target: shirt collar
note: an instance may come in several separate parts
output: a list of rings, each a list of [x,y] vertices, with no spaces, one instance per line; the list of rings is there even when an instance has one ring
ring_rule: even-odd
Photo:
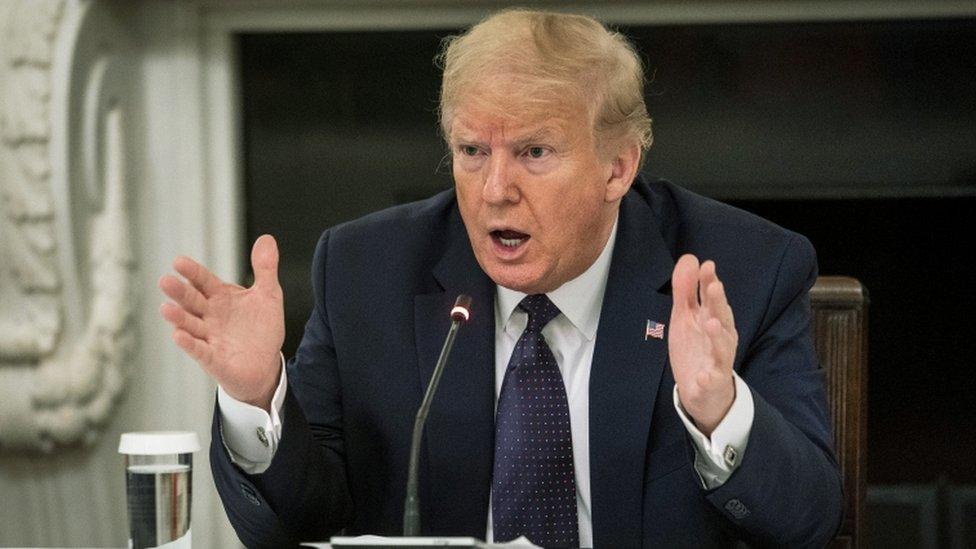
[[[599,322],[599,317],[609,272],[610,262],[618,228],[616,219],[610,236],[601,253],[593,264],[577,277],[565,283],[556,289],[546,294],[568,320],[590,341],[595,337]],[[512,316],[518,305],[527,294],[496,285],[497,320],[508,331]]]

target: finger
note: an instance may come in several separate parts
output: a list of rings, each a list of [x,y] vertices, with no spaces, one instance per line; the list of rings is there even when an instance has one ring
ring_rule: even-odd
[[[175,270],[189,281],[205,298],[213,295],[219,291],[223,285],[222,281],[207,269],[189,257],[183,256],[179,256],[174,260],[173,265]]]
[[[725,329],[717,318],[710,318],[705,325],[705,331],[710,341],[710,351],[712,355],[713,361],[705,361],[710,363],[710,369],[726,372],[731,370],[735,355],[737,343],[736,338],[736,334]]]
[[[209,371],[212,359],[213,351],[209,344],[202,340],[194,337],[183,329],[175,329],[172,336],[174,341],[180,348],[201,365],[205,369]]]
[[[731,331],[735,330],[734,323],[734,317],[724,291],[724,284],[717,279],[708,285],[706,292],[706,296],[708,304],[708,309],[711,317],[716,318],[720,321],[724,329]]]
[[[672,276],[672,295],[675,311],[697,311],[699,307],[697,292],[700,266],[697,258],[691,254],[681,256],[675,266]]]
[[[171,275],[164,275],[160,279],[158,284],[161,290],[183,308],[194,315],[201,317],[207,312],[207,300],[197,289],[190,285],[183,282]]]
[[[277,288],[279,285],[277,273],[278,268],[279,256],[277,244],[274,238],[270,235],[265,234],[259,237],[255,242],[252,248],[251,257],[251,262],[255,281],[254,285],[258,287],[271,288]]]
[[[162,316],[176,328],[182,329],[194,337],[200,339],[206,340],[207,332],[205,323],[199,318],[191,314],[176,304],[167,302],[162,304],[160,308]]]
[[[703,286],[709,284],[717,279],[716,266],[715,262],[711,260],[702,261],[700,272],[700,282]]]
[[[698,296],[703,310],[704,320],[711,316],[710,307],[707,297],[706,289],[716,279],[715,268],[715,262],[708,260],[702,263],[698,273],[699,277],[698,284]]]

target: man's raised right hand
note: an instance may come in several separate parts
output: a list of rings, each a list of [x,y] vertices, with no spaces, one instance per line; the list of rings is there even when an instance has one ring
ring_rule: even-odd
[[[274,238],[264,234],[255,241],[251,254],[254,283],[250,288],[224,282],[194,260],[181,256],[174,260],[173,267],[184,279],[165,274],[159,281],[159,287],[172,301],[161,305],[162,316],[175,327],[172,336],[176,344],[197,362],[233,398],[268,411],[280,374],[279,353],[284,340],[283,294],[277,275],[279,253]]]

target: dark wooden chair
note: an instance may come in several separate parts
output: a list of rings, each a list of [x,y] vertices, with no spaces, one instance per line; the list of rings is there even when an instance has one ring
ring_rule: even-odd
[[[818,278],[810,293],[813,312],[814,341],[822,367],[826,370],[828,406],[833,427],[837,458],[842,474],[844,493],[844,517],[841,529],[829,547],[859,547],[863,544],[866,487],[867,353],[867,319],[868,299],[866,290],[855,278],[823,276]]]

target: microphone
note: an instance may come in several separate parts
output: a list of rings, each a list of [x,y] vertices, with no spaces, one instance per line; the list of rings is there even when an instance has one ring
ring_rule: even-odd
[[[410,454],[407,485],[407,494],[405,500],[403,536],[415,537],[420,535],[420,521],[418,487],[419,454],[423,429],[429,410],[431,402],[453,346],[459,327],[470,318],[470,308],[472,297],[461,293],[457,298],[454,306],[450,314],[452,322],[423,399],[415,418]]]

